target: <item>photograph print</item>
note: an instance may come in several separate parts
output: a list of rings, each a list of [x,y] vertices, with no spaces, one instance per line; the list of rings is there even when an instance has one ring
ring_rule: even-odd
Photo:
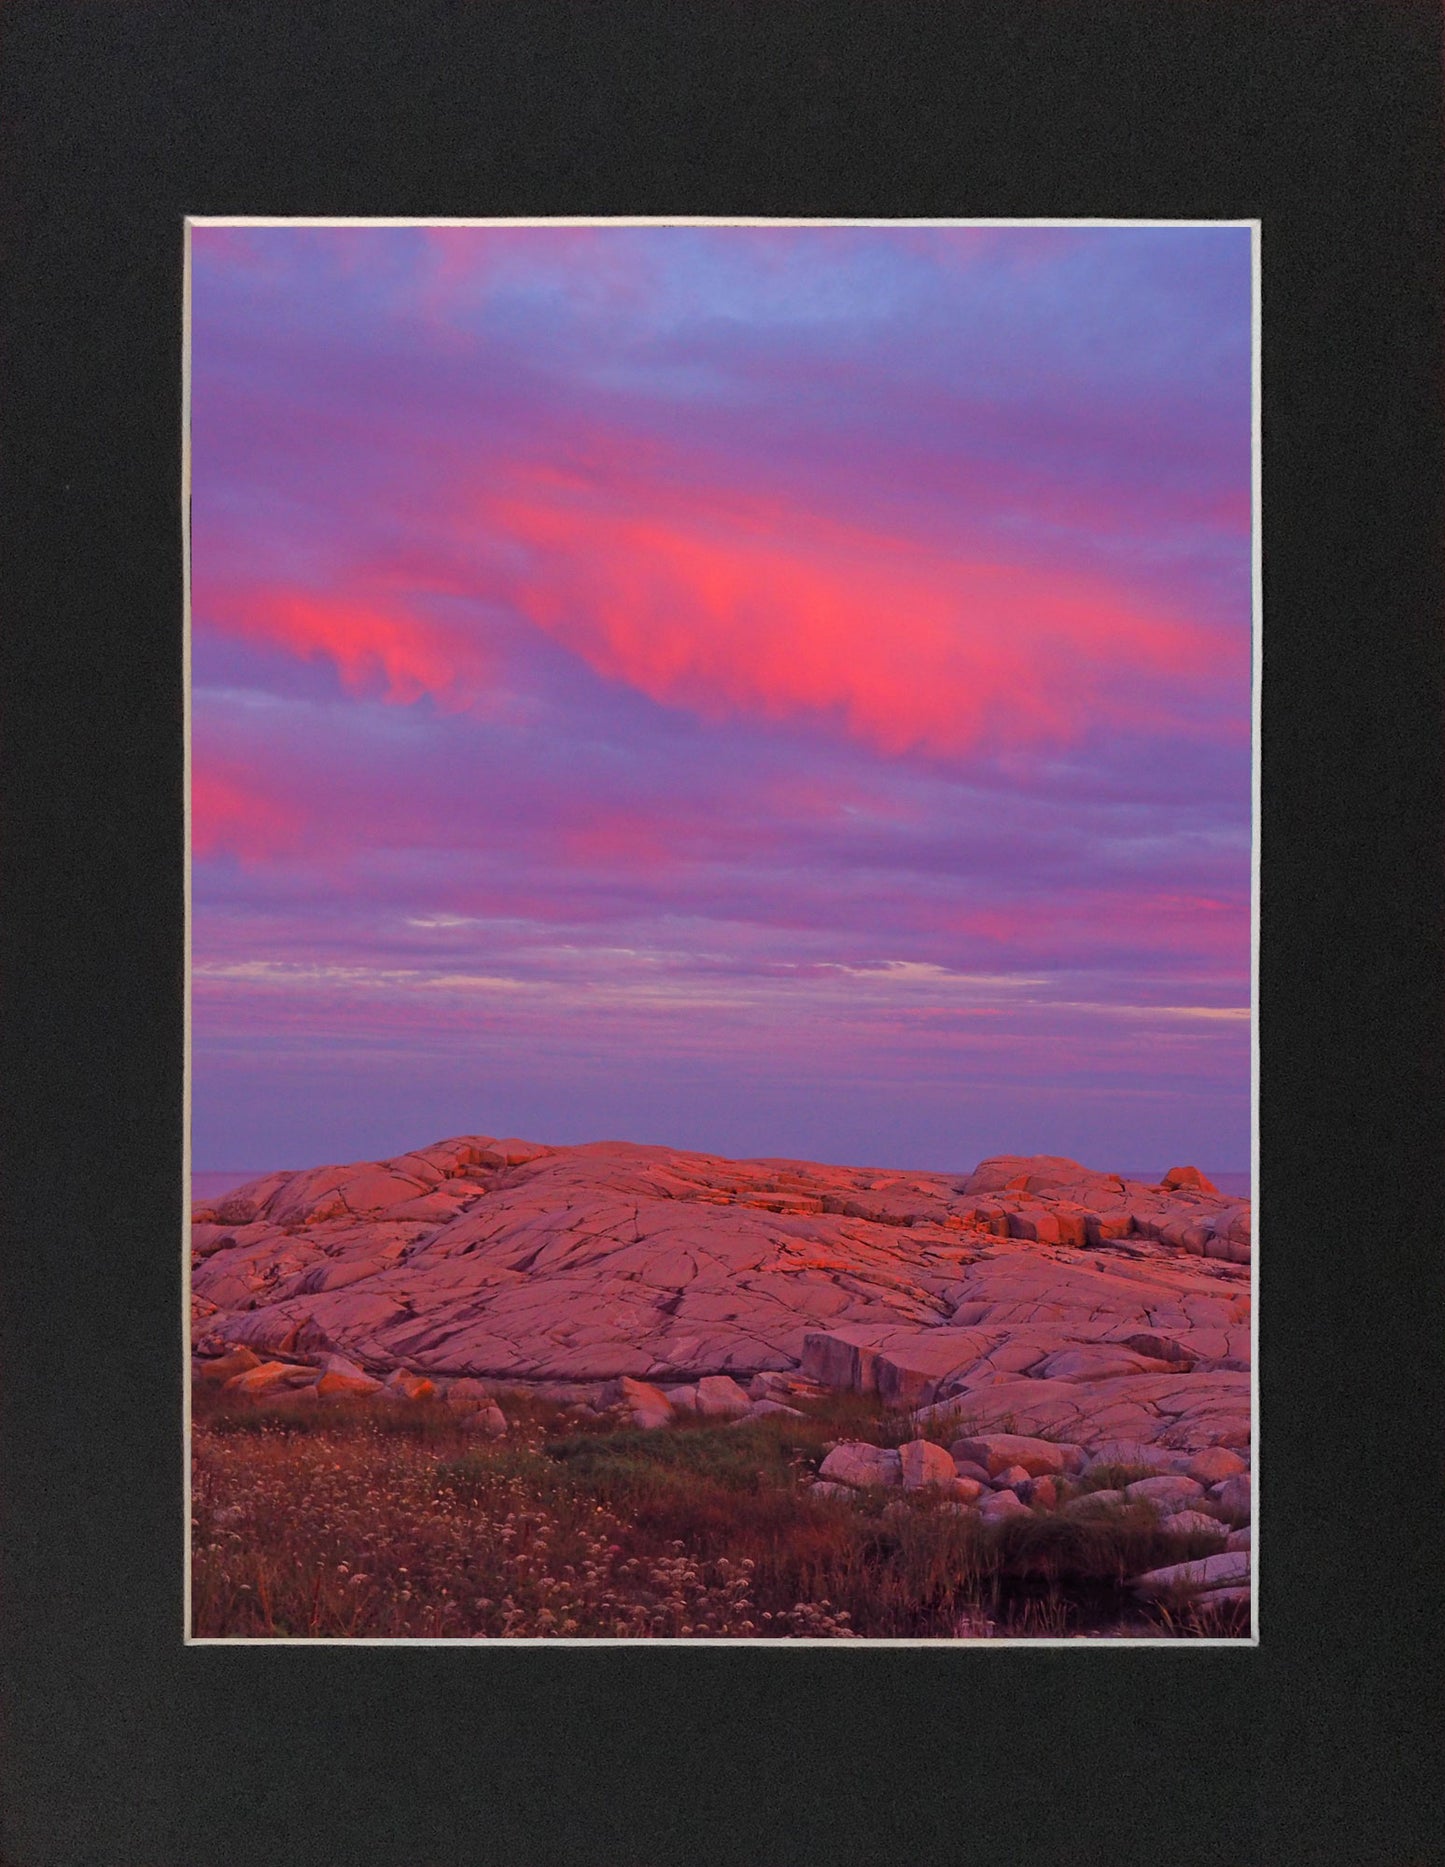
[[[188,224],[190,1154],[187,1639],[257,1642],[1249,1643],[1253,1641],[1255,994],[1258,603],[1257,230],[1255,223],[194,221]]]

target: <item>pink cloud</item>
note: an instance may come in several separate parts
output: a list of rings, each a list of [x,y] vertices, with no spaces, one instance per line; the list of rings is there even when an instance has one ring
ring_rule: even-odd
[[[524,615],[604,675],[712,719],[747,713],[778,721],[809,716],[839,720],[851,735],[889,754],[917,749],[953,756],[982,746],[1073,742],[1095,728],[1129,725],[1142,706],[1157,708],[1156,727],[1170,724],[1164,690],[1211,688],[1239,671],[1220,668],[1220,637],[1101,581],[942,552],[896,537],[831,523],[797,505],[690,500],[661,484],[620,506],[549,474],[485,503],[491,527],[530,548],[530,561],[510,595]]]
[[[326,658],[333,664],[344,687],[351,694],[379,693],[388,702],[407,705],[426,695],[445,711],[462,711],[474,703],[486,689],[490,662],[476,637],[462,628],[446,627],[420,616],[401,598],[357,597],[345,592],[323,595],[276,586],[247,586],[207,594],[210,618],[231,634],[290,652],[302,659]]]
[[[1245,899],[1163,891],[1145,886],[1120,886],[1095,892],[1057,891],[1045,900],[973,908],[944,917],[957,933],[1003,949],[1023,965],[1042,959],[1057,963],[1061,952],[1089,961],[1121,950],[1153,952],[1161,963],[1188,961],[1219,977],[1242,975],[1248,968],[1248,913]]]
[[[193,769],[191,789],[191,829],[193,852],[198,859],[230,853],[248,864],[258,865],[298,847],[303,829],[296,807],[258,789],[251,777],[209,764]]]

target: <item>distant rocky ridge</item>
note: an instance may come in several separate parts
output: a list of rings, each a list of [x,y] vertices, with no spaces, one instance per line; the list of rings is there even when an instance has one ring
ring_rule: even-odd
[[[967,1176],[845,1168],[790,1160],[741,1161],[621,1142],[562,1147],[470,1135],[389,1160],[270,1175],[193,1209],[192,1332],[203,1365],[246,1348],[279,1371],[250,1381],[343,1391],[348,1380],[484,1392],[536,1382],[591,1400],[646,1384],[659,1418],[727,1385],[749,1409],[787,1404],[789,1384],[873,1391],[922,1417],[957,1417],[961,1430],[1042,1435],[1100,1453],[1120,1446],[1188,1456],[1250,1443],[1250,1207],[1183,1167],[1149,1187],[1054,1157],[992,1158]]]

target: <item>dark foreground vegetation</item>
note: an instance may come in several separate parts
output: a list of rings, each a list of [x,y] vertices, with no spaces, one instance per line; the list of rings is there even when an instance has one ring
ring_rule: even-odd
[[[1205,1616],[1184,1598],[1141,1606],[1128,1593],[1129,1576],[1212,1551],[1218,1543],[1168,1535],[1146,1502],[1074,1518],[1050,1510],[990,1527],[929,1493],[878,1489],[855,1500],[811,1495],[807,1485],[830,1445],[843,1437],[890,1443],[912,1430],[853,1395],[807,1404],[802,1419],[777,1414],[736,1424],[699,1419],[649,1431],[592,1418],[535,1399],[505,1400],[511,1430],[502,1440],[481,1439],[440,1402],[346,1401],[324,1406],[246,1401],[198,1387],[193,1401],[193,1633],[202,1637],[620,1638],[902,1638],[1247,1636],[1248,1612],[1239,1605]],[[1074,1489],[1114,1486],[1128,1473],[1098,1469]]]

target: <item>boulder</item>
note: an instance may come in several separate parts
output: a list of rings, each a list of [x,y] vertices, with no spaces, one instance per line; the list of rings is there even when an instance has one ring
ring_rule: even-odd
[[[1244,1472],[1247,1468],[1246,1461],[1233,1451],[1223,1447],[1210,1447],[1192,1456],[1183,1468],[1186,1475],[1207,1486]]]
[[[828,1391],[819,1384],[794,1371],[769,1369],[752,1376],[746,1390],[751,1400],[767,1399],[789,1401],[796,1398],[814,1398],[823,1396]]]
[[[991,1477],[1011,1466],[1022,1466],[1025,1476],[1063,1473],[1066,1469],[1064,1445],[1025,1435],[1000,1433],[964,1438],[954,1442],[950,1448],[955,1461],[963,1460],[982,1467]]]
[[[1252,1547],[1252,1532],[1249,1524],[1228,1532],[1224,1548],[1229,1551],[1248,1550]]]
[[[318,1394],[323,1398],[363,1398],[383,1391],[383,1382],[369,1375],[354,1362],[344,1356],[330,1355],[325,1358],[320,1379],[316,1382]]]
[[[650,1431],[668,1423],[673,1415],[672,1401],[666,1392],[653,1384],[628,1376],[622,1376],[604,1385],[601,1398],[604,1405],[619,1405],[625,1409],[632,1425]]]
[[[772,1415],[780,1415],[800,1419],[805,1417],[800,1410],[779,1401],[765,1398],[751,1402],[745,1415],[737,1417],[744,1418],[757,1418]]]
[[[1227,1549],[1227,1527],[1217,1519],[1195,1509],[1183,1508],[1168,1516],[1161,1527],[1170,1536],[1197,1534],[1208,1535],[1219,1539]]]
[[[1168,1565],[1137,1576],[1130,1584],[1135,1593],[1148,1598],[1157,1598],[1179,1588],[1198,1589],[1249,1582],[1250,1556],[1248,1551],[1222,1552],[1204,1558]]]
[[[1247,1474],[1242,1473],[1229,1477],[1209,1487],[1210,1494],[1227,1514],[1243,1516],[1247,1522],[1252,1514],[1251,1484]]]
[[[1217,1195],[1218,1189],[1193,1166],[1172,1167],[1159,1183],[1162,1189],[1169,1191],[1188,1190]]]
[[[1102,1488],[1073,1497],[1063,1505],[1064,1514],[1071,1516],[1105,1515],[1123,1507],[1127,1501],[1122,1490],[1110,1488]]]
[[[430,1380],[401,1368],[393,1369],[385,1384],[386,1390],[405,1400],[421,1400],[435,1397],[437,1390],[435,1384]]]
[[[940,1485],[953,1486],[958,1480],[953,1458],[942,1446],[923,1438],[908,1442],[899,1448],[902,1484],[907,1491]]]
[[[1061,1481],[1051,1476],[1046,1475],[1027,1479],[1019,1488],[1018,1495],[1033,1508],[1054,1509],[1059,1502]]]
[[[508,1423],[500,1406],[494,1400],[461,1414],[457,1423],[469,1432],[474,1432],[488,1438],[500,1438],[505,1436],[508,1430]]]
[[[1001,1524],[1017,1518],[1027,1518],[1032,1514],[1027,1506],[1010,1490],[1000,1491],[985,1499],[979,1508],[979,1515],[982,1521],[991,1525]]]
[[[947,1495],[958,1501],[966,1503],[974,1503],[987,1492],[987,1485],[968,1477],[956,1477],[951,1484],[943,1487]]]
[[[902,1483],[901,1457],[896,1450],[878,1447],[864,1442],[843,1442],[830,1451],[819,1469],[819,1477],[859,1488],[881,1485],[897,1485]]]
[[[750,1404],[747,1393],[730,1377],[723,1374],[702,1377],[697,1384],[695,1407],[698,1414],[703,1416],[724,1418],[746,1413]]]
[[[1005,1156],[990,1158],[980,1163],[959,1189],[966,1194],[990,1194],[1011,1189],[1038,1192],[1061,1186],[1072,1187],[1104,1176],[1094,1174],[1081,1164],[1065,1157],[1039,1156]]]
[[[848,1500],[855,1500],[858,1494],[857,1490],[850,1485],[830,1480],[818,1479],[807,1488],[807,1495],[813,1497]]]
[[[247,1347],[241,1346],[213,1360],[194,1364],[201,1378],[209,1383],[222,1384],[229,1383],[234,1377],[262,1366],[262,1359]]]
[[[1130,1502],[1147,1501],[1163,1516],[1188,1508],[1192,1502],[1204,1496],[1204,1487],[1195,1480],[1182,1475],[1159,1475],[1134,1481],[1124,1487],[1124,1495]]]
[[[975,1481],[985,1487],[991,1483],[990,1475],[986,1467],[974,1461],[959,1458],[953,1454],[956,1473],[960,1478]]]
[[[224,1384],[224,1391],[246,1396],[255,1396],[272,1392],[279,1388],[297,1387],[309,1384],[315,1379],[314,1370],[289,1363],[272,1361],[258,1364],[231,1377]]]
[[[996,1490],[1019,1491],[1031,1482],[1031,1475],[1027,1467],[1018,1464],[1007,1467],[993,1476],[990,1482]]]

